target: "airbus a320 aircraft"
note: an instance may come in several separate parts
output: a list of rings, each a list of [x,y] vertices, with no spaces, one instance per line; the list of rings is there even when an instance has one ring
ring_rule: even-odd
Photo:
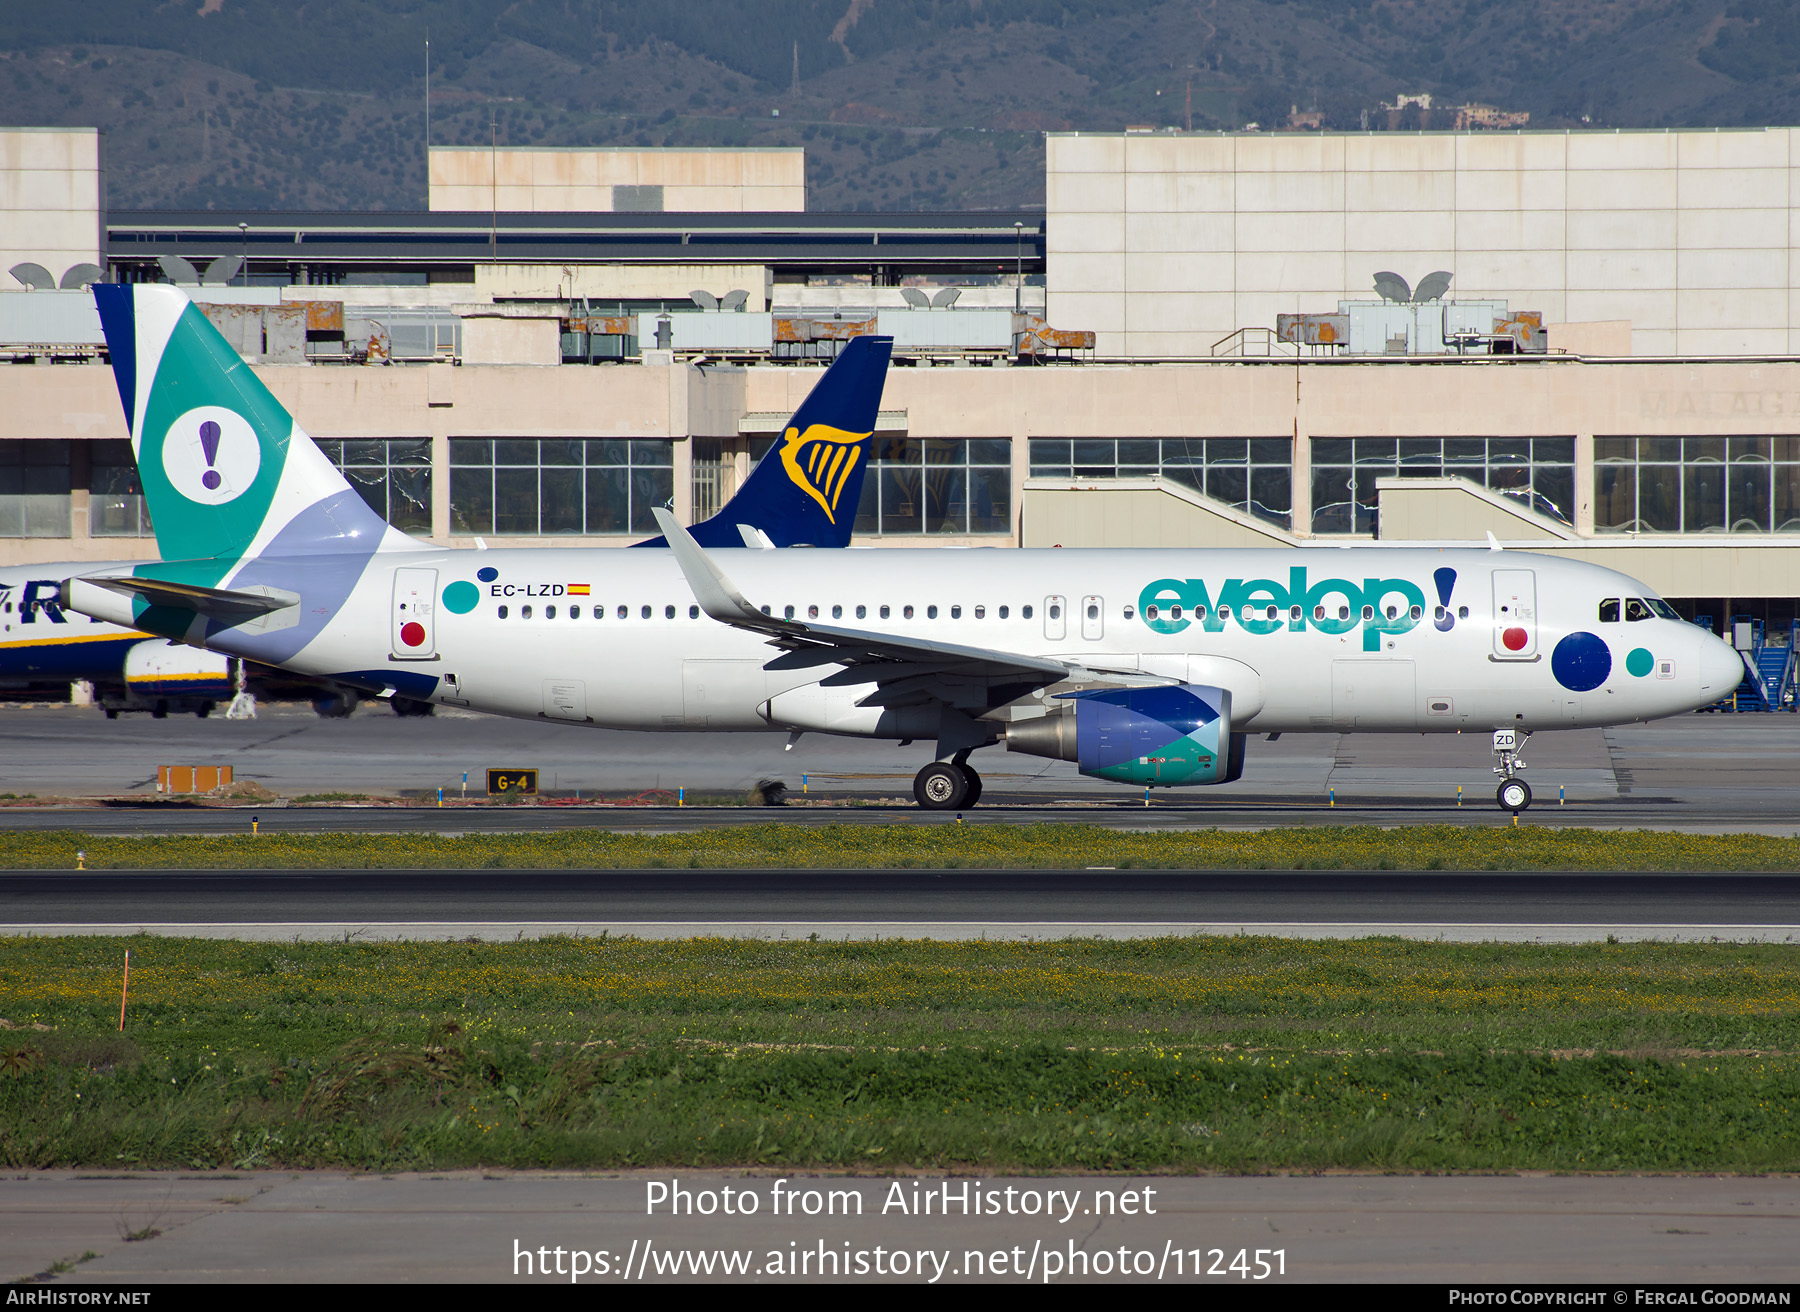
[[[144,285],[95,288],[164,562],[65,582],[63,604],[87,615],[353,686],[522,718],[631,729],[817,732],[936,743],[935,760],[917,774],[915,796],[927,808],[971,806],[982,790],[969,753],[990,746],[1076,762],[1083,774],[1137,786],[1213,785],[1239,779],[1251,732],[1493,732],[1501,807],[1529,806],[1520,749],[1533,731],[1624,723],[1687,711],[1720,699],[1743,678],[1741,657],[1629,578],[1591,565],[1507,551],[1434,549],[761,551],[701,545],[663,511],[668,550],[441,550],[411,539],[379,521],[231,349],[178,291]],[[804,405],[782,439],[778,464],[823,525],[855,511],[837,492],[848,434],[815,423]]]
[[[145,711],[160,719],[172,711],[209,715],[216,702],[231,699],[246,674],[252,690],[307,694],[321,716],[347,715],[355,708],[357,693],[341,687],[290,677],[271,679],[266,669],[232,670],[226,656],[84,616],[69,617],[58,604],[60,581],[75,572],[129,572],[134,562],[63,562],[0,568],[0,688],[34,682],[89,681],[109,719],[128,709]],[[873,443],[872,436],[892,347],[891,338],[853,338],[810,391],[806,403],[820,438],[808,448],[831,465],[814,473],[837,505],[857,506]],[[773,459],[759,463],[721,510],[689,531],[706,545],[848,547],[854,515],[820,517],[810,482],[791,479],[778,450]],[[390,702],[401,716],[431,713],[430,703],[392,695]],[[635,546],[665,547],[660,535]]]

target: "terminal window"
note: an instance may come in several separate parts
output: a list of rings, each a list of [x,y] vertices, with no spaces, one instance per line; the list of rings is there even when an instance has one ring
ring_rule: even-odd
[[[1376,531],[1377,511],[1376,480],[1382,477],[1462,477],[1548,517],[1572,525],[1575,439],[1571,436],[1550,437],[1382,438],[1314,438],[1311,446],[1312,531],[1317,534],[1370,534]]]
[[[1285,528],[1292,526],[1292,439],[1284,438],[1203,438],[1087,439],[1033,438],[1030,442],[1030,472],[1033,477],[1070,478],[1099,478],[1161,476],[1211,498]]]
[[[431,448],[430,438],[321,440],[317,444],[374,511],[395,528],[429,534],[431,530]]]
[[[29,537],[68,538],[71,534],[71,444],[67,439],[0,440],[0,537],[24,538]]]
[[[865,476],[853,530],[861,535],[1002,534],[1011,533],[1011,446],[1007,439],[925,439],[876,436],[873,463]]]
[[[656,533],[653,509],[669,502],[673,494],[673,459],[670,441],[651,439],[452,439],[451,443],[451,520],[454,534],[507,535],[599,535]]]
[[[90,535],[97,537],[150,537],[154,532],[130,443],[122,440],[100,440],[90,445]]]
[[[1800,532],[1800,436],[1595,437],[1595,527],[1598,532],[1645,533]]]

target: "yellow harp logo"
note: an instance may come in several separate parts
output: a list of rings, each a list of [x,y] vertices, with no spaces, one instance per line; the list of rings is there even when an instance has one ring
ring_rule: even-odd
[[[862,455],[861,445],[871,434],[846,432],[823,424],[813,424],[803,432],[791,426],[786,431],[779,456],[792,482],[812,497],[835,526],[835,511],[842,492]]]

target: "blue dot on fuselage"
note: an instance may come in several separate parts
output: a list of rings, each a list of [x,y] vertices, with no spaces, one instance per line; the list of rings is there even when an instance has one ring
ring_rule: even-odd
[[[1576,692],[1590,691],[1603,684],[1611,672],[1612,658],[1609,649],[1603,639],[1591,633],[1578,632],[1567,635],[1558,642],[1551,656],[1552,673],[1562,686]]]
[[[491,567],[483,567],[477,571],[477,577],[481,582],[488,583],[495,581],[498,577],[498,569]]]

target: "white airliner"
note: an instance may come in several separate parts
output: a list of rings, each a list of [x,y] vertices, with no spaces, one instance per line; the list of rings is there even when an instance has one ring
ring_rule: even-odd
[[[1529,806],[1520,751],[1531,732],[1639,721],[1704,707],[1729,693],[1744,676],[1742,658],[1628,577],[1590,565],[1509,551],[1440,549],[775,551],[701,545],[666,512],[658,514],[670,550],[435,549],[381,523],[198,311],[173,289],[141,285],[95,288],[164,561],[66,581],[63,605],[103,620],[373,691],[523,718],[630,729],[814,732],[937,743],[914,788],[926,808],[972,806],[982,789],[968,755],[986,746],[1075,761],[1084,774],[1142,787],[1226,783],[1239,778],[1252,732],[1492,732],[1503,808]],[[782,439],[779,467],[827,521],[855,512],[833,492],[857,434],[807,422],[803,409]]]

